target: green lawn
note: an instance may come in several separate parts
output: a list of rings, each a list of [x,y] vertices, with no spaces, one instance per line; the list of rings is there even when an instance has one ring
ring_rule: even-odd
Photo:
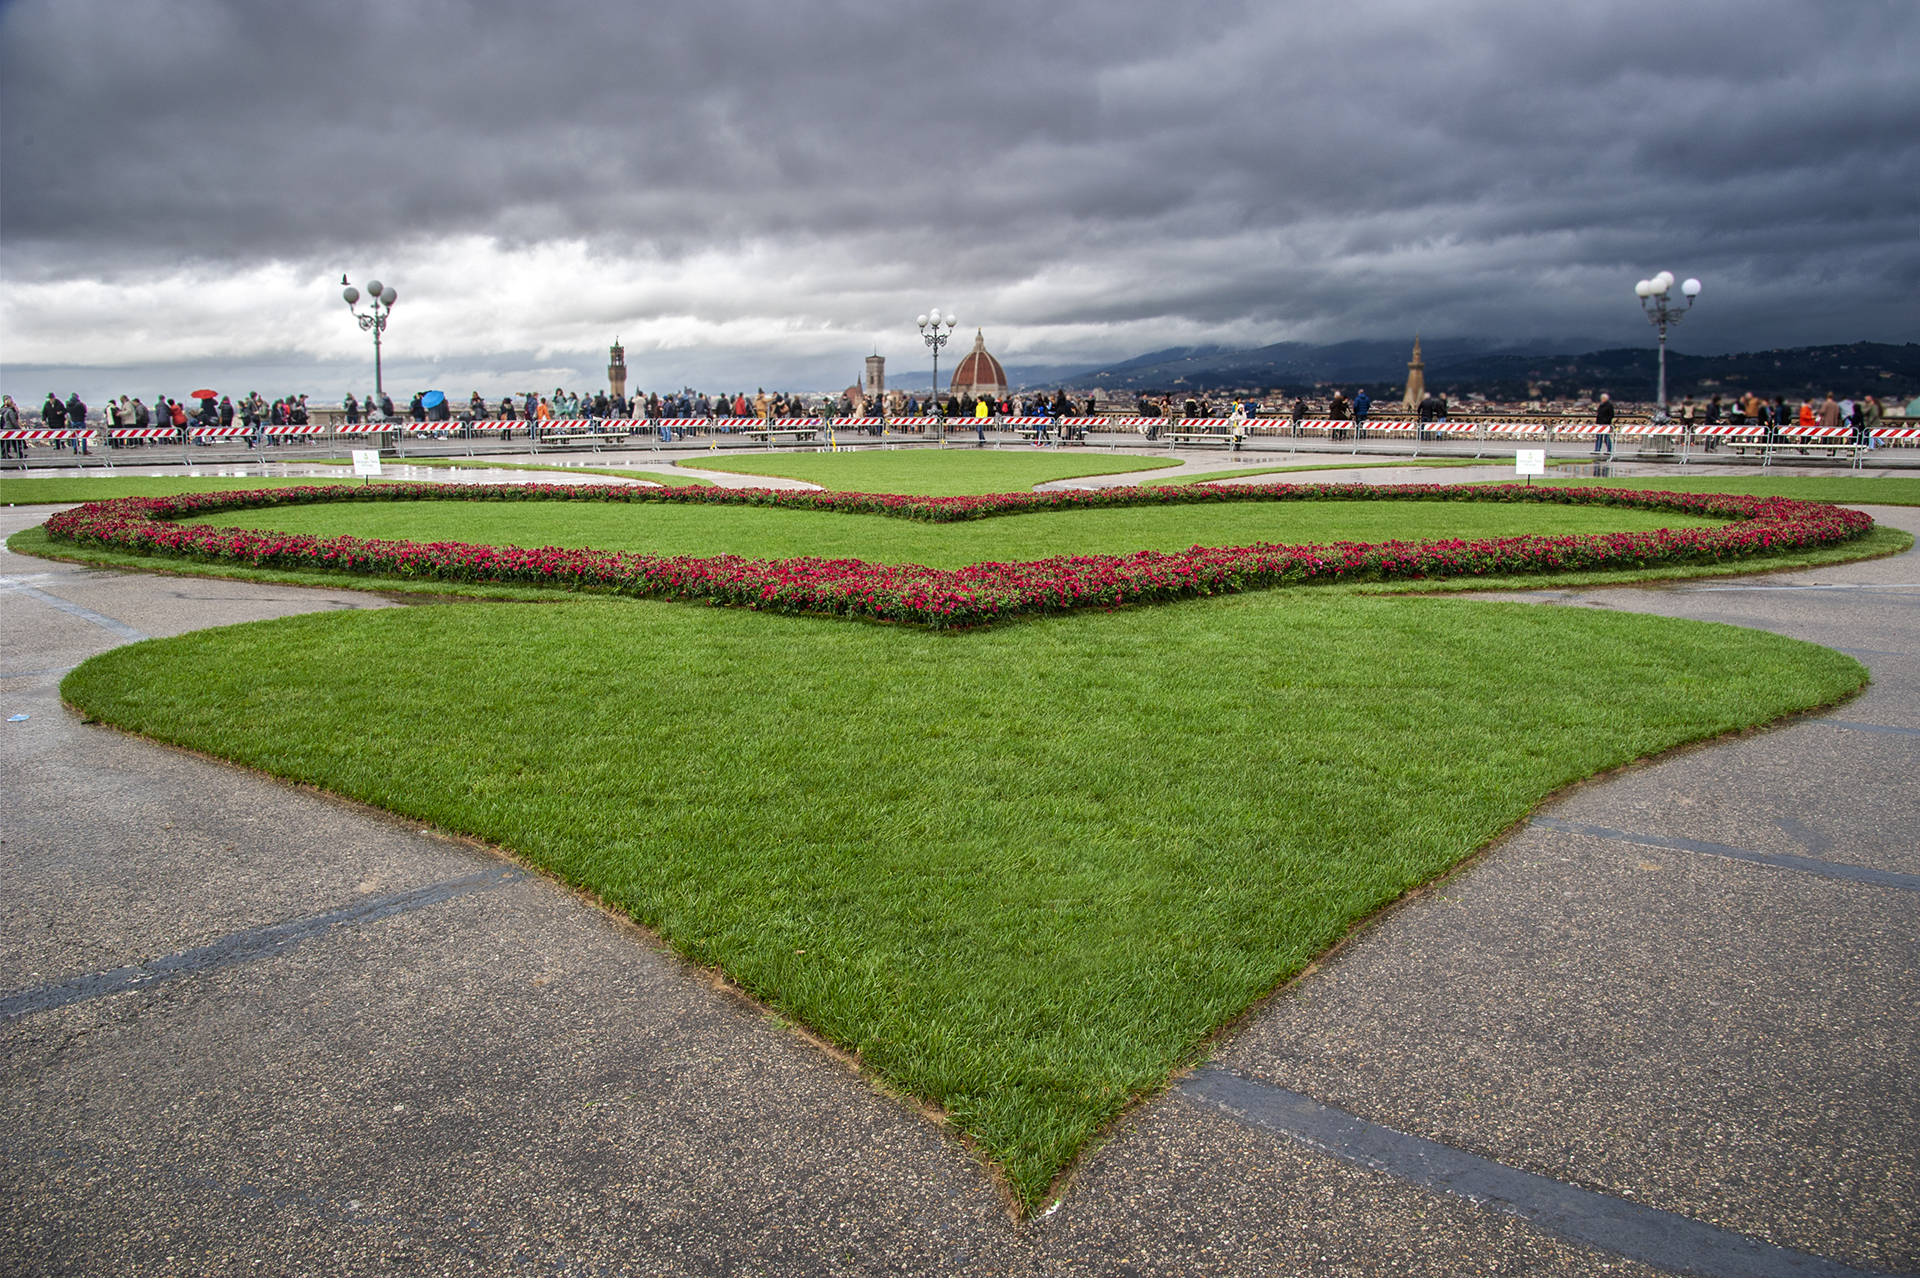
[[[266,488],[330,484],[363,481],[329,477],[313,478],[195,478],[183,476],[141,477],[137,476],[20,478],[0,477],[0,505],[55,504],[103,500],[132,496],[170,496],[185,493],[248,491]]]
[[[1191,546],[1501,536],[1702,526],[1712,522],[1674,514],[1608,507],[1419,502],[1258,502],[1044,512],[938,525],[880,516],[738,506],[576,502],[498,503],[428,502],[327,504],[233,511],[207,518],[211,524],[337,536],[504,545],[584,547],[672,555],[736,554],[764,558],[811,556],[956,567],[987,560],[1022,561],[1063,554],[1185,550]]]
[[[999,451],[958,445],[949,448],[873,449],[835,453],[741,454],[724,453],[682,458],[680,464],[691,468],[745,474],[780,476],[810,482],[832,490],[946,496],[1024,491],[1044,482],[1074,477],[1166,468],[1170,463],[1166,458],[1084,451],[1011,448]]]
[[[1920,505],[1920,478],[1851,476],[1786,477],[1746,476],[1577,478],[1556,474],[1548,481],[1555,487],[1593,486],[1692,493],[1722,493],[1783,497],[1840,504]]]
[[[1498,463],[1468,459],[1410,459],[1404,461],[1344,463],[1331,462],[1302,465],[1253,466],[1208,472],[1161,480],[1141,481],[1166,486],[1180,486],[1213,482],[1224,478],[1257,475],[1360,470],[1379,468],[1444,468],[1481,466]]]
[[[1382,905],[1482,846],[1556,788],[1642,755],[1829,702],[1862,686],[1867,672],[1851,657],[1763,632],[1645,616],[1460,601],[1278,591],[951,634],[636,601],[472,605],[303,616],[130,645],[90,659],[63,680],[62,696],[88,715],[503,844],[654,926],[673,946],[849,1050],[887,1083],[943,1107],[1030,1205],[1098,1127],[1201,1050],[1204,1039]],[[1609,654],[1605,681],[1571,678],[1597,651]]]

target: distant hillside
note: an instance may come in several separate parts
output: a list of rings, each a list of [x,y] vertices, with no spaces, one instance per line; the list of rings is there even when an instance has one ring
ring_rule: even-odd
[[[1668,351],[1668,398],[1742,395],[1748,392],[1802,398],[1832,392],[1843,397],[1870,394],[1903,402],[1920,393],[1920,344],[1854,343],[1701,357]],[[1427,369],[1428,385],[1454,394],[1481,393],[1494,400],[1562,399],[1605,390],[1624,400],[1652,400],[1658,377],[1657,351],[1652,348],[1617,348],[1576,356],[1494,355]]]
[[[1242,351],[1195,348],[1156,352],[1097,370],[1058,378],[1068,388],[1142,393],[1278,390],[1292,394],[1330,385],[1367,386],[1375,395],[1404,387],[1410,343],[1359,341],[1322,346],[1291,342]],[[1604,390],[1627,402],[1653,400],[1657,382],[1657,353],[1654,346],[1596,349],[1585,355],[1554,354],[1600,344],[1568,340],[1503,347],[1490,341],[1444,338],[1422,343],[1428,387],[1456,396],[1478,393],[1502,402],[1577,398]],[[1668,351],[1669,398],[1754,393],[1798,397],[1835,393],[1842,396],[1871,394],[1904,403],[1920,393],[1920,344],[1858,343],[1709,356],[1692,356]]]
[[[1356,341],[1327,345],[1287,342],[1250,350],[1225,350],[1215,347],[1187,348],[1156,352],[1062,380],[1075,389],[1103,388],[1111,391],[1152,392],[1282,388],[1307,388],[1326,383],[1404,383],[1412,342],[1408,341]],[[1423,356],[1430,369],[1438,362],[1459,362],[1497,353],[1535,358],[1555,350],[1578,349],[1590,343],[1567,339],[1513,345],[1477,339],[1441,339],[1423,343]]]

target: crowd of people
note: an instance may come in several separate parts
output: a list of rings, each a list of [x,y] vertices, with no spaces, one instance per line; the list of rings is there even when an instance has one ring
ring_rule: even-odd
[[[994,419],[1039,418],[1041,435],[1076,433],[1053,424],[1063,419],[1098,415],[1096,400],[1075,401],[1064,390],[1001,397],[917,396],[868,399],[853,392],[827,397],[765,392],[709,395],[689,388],[663,393],[576,392],[557,387],[549,396],[528,390],[490,401],[475,390],[459,412],[441,392],[415,392],[402,412],[389,394],[345,395],[344,423],[446,423],[449,434],[481,421],[525,423],[537,435],[548,423],[645,419],[665,440],[685,435],[676,422],[691,419],[753,419],[769,424],[795,418],[891,418],[933,416],[970,420],[982,430]],[[105,427],[108,447],[123,448],[178,442],[211,443],[193,433],[193,427],[237,425],[250,449],[282,443],[272,427],[309,425],[312,411],[304,394],[268,400],[254,392],[240,398],[198,392],[184,400],[157,394],[151,404],[125,394],[93,410],[75,393],[64,398],[50,392],[38,409],[38,426],[56,431],[84,426]],[[1751,393],[1733,398],[1684,396],[1671,415],[1687,430],[1724,424],[1765,426],[1769,441],[1800,428],[1850,429],[1855,443],[1867,443],[1886,415],[1877,397],[1806,399],[1795,405],[1781,395],[1770,400]],[[1343,422],[1363,429],[1374,406],[1363,388],[1351,395],[1335,388],[1323,403],[1296,396],[1291,403],[1226,400],[1218,406],[1208,397],[1138,396],[1132,415],[1148,419],[1251,419],[1261,415]],[[1450,411],[1446,397],[1428,392],[1416,409],[1418,422],[1446,422]],[[0,433],[31,424],[10,395],[0,405]],[[1594,421],[1610,428],[1617,406],[1604,393],[1594,406]],[[26,440],[0,438],[0,458],[25,458]],[[55,449],[90,453],[87,437],[47,440]],[[155,427],[170,433],[114,439],[116,429]]]

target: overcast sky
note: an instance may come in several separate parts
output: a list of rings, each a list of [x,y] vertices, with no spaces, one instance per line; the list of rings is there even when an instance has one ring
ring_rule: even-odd
[[[1662,267],[1707,283],[1675,346],[1698,353],[1853,340],[1920,341],[1920,7],[1910,0],[1593,3],[1357,1],[1325,4],[705,0],[678,5],[492,0],[12,0],[0,10],[0,376],[11,393],[172,390],[175,377],[330,393],[370,384],[370,345],[338,300],[341,273],[399,290],[388,347],[401,387],[423,378],[454,392],[597,382],[616,333],[641,385],[839,387],[878,348],[897,382],[925,369],[914,313],[952,307],[1010,364],[1082,363],[1176,345],[1439,335],[1651,341],[1631,287]]]

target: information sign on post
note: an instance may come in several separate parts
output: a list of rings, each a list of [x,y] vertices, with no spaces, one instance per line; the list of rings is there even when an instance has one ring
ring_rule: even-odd
[[[353,474],[358,477],[380,477],[382,473],[380,452],[376,449],[352,449]]]
[[[1546,449],[1518,449],[1516,453],[1516,476],[1527,476],[1530,485],[1532,475],[1546,475]]]

